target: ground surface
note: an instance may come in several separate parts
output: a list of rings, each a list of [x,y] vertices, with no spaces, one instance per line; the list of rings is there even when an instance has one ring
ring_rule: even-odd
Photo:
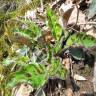
[[[78,70],[79,66],[77,65],[76,64],[73,68],[74,70],[74,74],[79,74],[79,75],[84,77],[88,80],[84,81],[77,81],[75,82],[78,87],[77,90],[76,88],[73,96],[94,96],[96,95],[93,95],[93,87],[92,83],[93,73],[93,68],[92,68],[89,70],[88,71],[86,67],[84,70]],[[53,79],[49,79],[48,83],[46,85],[45,91],[47,95],[47,96],[72,96],[70,93],[71,93],[71,90],[67,89],[66,90],[66,81],[65,80],[61,80],[57,78]],[[58,87],[58,83],[62,84],[61,85],[61,87]],[[65,95],[67,90],[68,90],[68,91],[69,95],[68,94],[66,95]]]

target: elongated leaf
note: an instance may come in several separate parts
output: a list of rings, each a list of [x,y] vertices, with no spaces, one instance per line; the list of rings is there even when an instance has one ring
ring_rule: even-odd
[[[37,88],[44,84],[45,83],[47,74],[46,74],[45,70],[41,69],[44,67],[40,66],[39,68],[39,65],[33,64],[28,64],[30,65],[23,66],[21,70],[17,72],[16,72],[10,76],[10,80],[7,85],[7,86],[12,87],[13,87],[17,84],[19,83],[26,82],[31,84],[36,88]]]
[[[22,72],[18,72],[14,74],[12,74],[14,75],[10,77],[12,78],[8,81],[10,82],[7,82],[6,88],[7,87],[13,88],[16,84],[24,82],[28,82],[28,77],[23,73],[25,72],[20,71]]]
[[[83,46],[87,48],[90,47],[95,46],[96,44],[96,38],[93,37],[89,35],[87,35],[84,33],[77,33],[72,35],[68,38],[68,39],[66,43],[66,45],[70,46],[73,45]]]
[[[41,36],[41,29],[33,22],[31,22],[28,20],[25,21],[24,19],[19,21],[22,23],[22,27],[26,26],[24,27],[26,28],[16,28],[22,33],[24,33],[28,35],[32,38],[35,38]],[[19,27],[19,26],[18,25],[18,27]]]
[[[37,75],[44,73],[45,73],[45,69],[44,65],[37,64],[39,65],[35,64],[30,64],[26,66],[26,72],[28,72],[32,74],[32,75],[35,74],[39,74]]]
[[[60,39],[57,37],[60,37],[62,30],[58,22],[58,19],[55,14],[51,9],[48,9],[47,12],[48,24],[51,30],[52,34],[52,36],[56,39]]]
[[[34,75],[33,73],[33,75],[30,79],[30,83],[36,88],[37,88],[45,84],[46,80],[46,78],[45,74]]]

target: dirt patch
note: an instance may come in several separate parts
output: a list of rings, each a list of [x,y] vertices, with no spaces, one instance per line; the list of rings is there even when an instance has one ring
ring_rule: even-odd
[[[86,65],[84,70],[79,70],[79,65],[76,65],[72,67],[74,67],[73,70],[74,68],[74,73],[77,74],[78,74],[86,78],[88,80],[84,81],[80,81],[82,82],[78,81],[76,83],[79,87],[79,89],[76,93],[75,91],[75,96],[79,96],[76,94],[82,94],[80,93],[88,94],[92,94],[90,95],[83,95],[86,96],[93,96],[92,92],[93,94],[93,85],[92,81],[93,77],[93,68],[90,68],[87,66]]]
[[[66,83],[67,81],[70,82],[72,81],[69,81],[65,79],[66,80],[62,80],[59,78],[50,78],[44,88],[44,90],[46,94],[46,96],[96,96],[94,95],[93,94],[93,86],[92,82],[93,74],[93,68],[89,68],[87,65],[84,69],[80,70],[79,67],[81,66],[77,65],[75,65],[73,66],[74,72],[74,74],[77,74],[86,78],[88,80],[84,81],[75,81],[74,79],[75,87],[72,85],[73,86],[69,85],[65,85],[68,83]],[[74,91],[73,93],[71,92]]]

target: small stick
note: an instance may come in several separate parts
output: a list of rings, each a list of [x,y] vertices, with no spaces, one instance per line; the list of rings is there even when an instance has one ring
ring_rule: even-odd
[[[96,25],[96,22],[86,22],[84,23],[77,23],[77,25]]]
[[[76,3],[77,12],[77,16],[75,26],[78,22],[79,16],[79,12],[78,5]]]

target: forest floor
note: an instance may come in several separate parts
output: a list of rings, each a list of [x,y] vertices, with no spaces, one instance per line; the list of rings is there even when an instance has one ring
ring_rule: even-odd
[[[95,57],[93,53],[96,52],[96,46],[95,47],[95,51],[92,45],[89,49],[89,47],[87,47],[92,44],[86,44],[89,43],[95,43],[90,41],[94,40],[96,45],[96,6],[96,5],[92,4],[92,0],[50,0],[53,2],[47,2],[50,7],[50,9],[55,12],[52,14],[50,10],[48,14],[46,10],[45,11],[47,3],[46,5],[44,1],[37,9],[28,11],[27,12],[23,18],[25,18],[31,22],[31,20],[35,24],[41,28],[42,33],[43,34],[39,36],[39,33],[37,31],[40,29],[35,30],[35,27],[33,28],[34,30],[30,29],[27,30],[27,22],[24,26],[22,23],[19,27],[24,30],[25,34],[28,31],[30,34],[32,30],[35,35],[36,31],[38,35],[36,38],[31,34],[33,36],[32,39],[34,38],[34,44],[27,41],[31,41],[28,39],[19,37],[18,32],[17,34],[16,42],[20,44],[21,43],[25,45],[30,48],[27,50],[33,49],[27,52],[27,54],[30,59],[28,62],[28,65],[31,65],[30,62],[33,64],[34,61],[36,63],[34,69],[35,67],[38,69],[31,70],[31,68],[29,73],[23,76],[27,76],[28,81],[29,80],[33,79],[35,83],[39,83],[38,82],[43,80],[43,82],[46,78],[46,82],[42,83],[40,87],[41,88],[34,89],[36,88],[30,85],[32,84],[27,84],[20,82],[21,85],[16,85],[17,89],[14,91],[13,89],[13,94],[20,92],[21,92],[19,96],[96,96],[96,95],[93,91],[93,79],[94,63],[95,59],[92,57]],[[40,80],[35,79],[34,78],[35,76],[36,75],[40,76],[45,72],[45,75],[47,71],[49,77],[45,76],[45,78],[41,77]],[[62,80],[62,74],[63,70],[67,75],[63,74],[64,78]],[[72,42],[72,46],[71,44],[67,45],[67,42],[69,38],[69,43]],[[34,76],[30,73],[34,72],[32,71],[37,72]],[[59,26],[62,30],[60,34],[59,33]],[[72,35],[75,34],[77,35],[73,36],[75,38],[71,38],[71,34]],[[55,22],[57,22],[55,17],[57,16],[58,18],[58,23]],[[58,72],[58,65],[60,63],[60,67]],[[58,34],[60,35],[60,39],[55,39],[59,37],[58,36]],[[36,45],[36,50],[31,48],[34,48],[35,44]],[[59,45],[60,45],[60,50],[57,51]],[[59,63],[58,63],[57,58],[60,58]],[[86,48],[83,44],[88,45]],[[85,40],[84,44],[81,42]],[[61,56],[59,56],[60,51],[61,52]],[[56,40],[60,41],[59,44]],[[32,23],[30,24],[28,23],[31,27]],[[31,51],[34,52],[31,55]],[[74,54],[76,50],[77,54]],[[27,92],[30,95],[26,95]],[[55,58],[56,62],[54,60],[53,57]],[[55,29],[55,25],[56,27],[58,29]],[[68,63],[67,61],[66,57],[67,59],[68,57]],[[63,63],[64,59],[66,61]],[[53,76],[54,72],[56,74]],[[56,13],[56,16],[53,14]],[[44,66],[41,64],[44,63]],[[50,23],[49,25],[46,23]],[[22,24],[22,28],[20,27]],[[55,36],[53,33],[55,32]],[[5,40],[6,42],[6,38],[4,38]],[[63,38],[64,40],[60,40]],[[65,40],[65,44],[63,44]],[[57,44],[56,44],[54,43],[58,43],[58,46]],[[69,62],[70,60],[71,58],[71,62]],[[51,71],[51,67],[53,68]],[[59,74],[60,76],[56,76]],[[31,78],[31,74],[33,77]],[[13,96],[17,96],[19,95],[15,95]],[[56,47],[57,49],[53,48]],[[26,63],[25,62],[23,59],[24,63]],[[32,83],[34,86],[35,84]],[[16,30],[18,31],[16,28],[15,32]],[[12,37],[15,38],[15,37],[16,36]],[[7,43],[9,43],[8,40]],[[90,49],[93,48],[93,50]],[[14,70],[16,66],[15,65]],[[53,72],[53,74],[50,73]],[[30,77],[31,79],[28,79]],[[16,87],[12,88],[15,89],[15,88]],[[64,36],[61,35],[63,34]],[[71,40],[74,39],[73,41]],[[88,54],[87,52],[88,49]],[[55,64],[56,63],[57,67]],[[55,67],[57,68],[56,70]]]

